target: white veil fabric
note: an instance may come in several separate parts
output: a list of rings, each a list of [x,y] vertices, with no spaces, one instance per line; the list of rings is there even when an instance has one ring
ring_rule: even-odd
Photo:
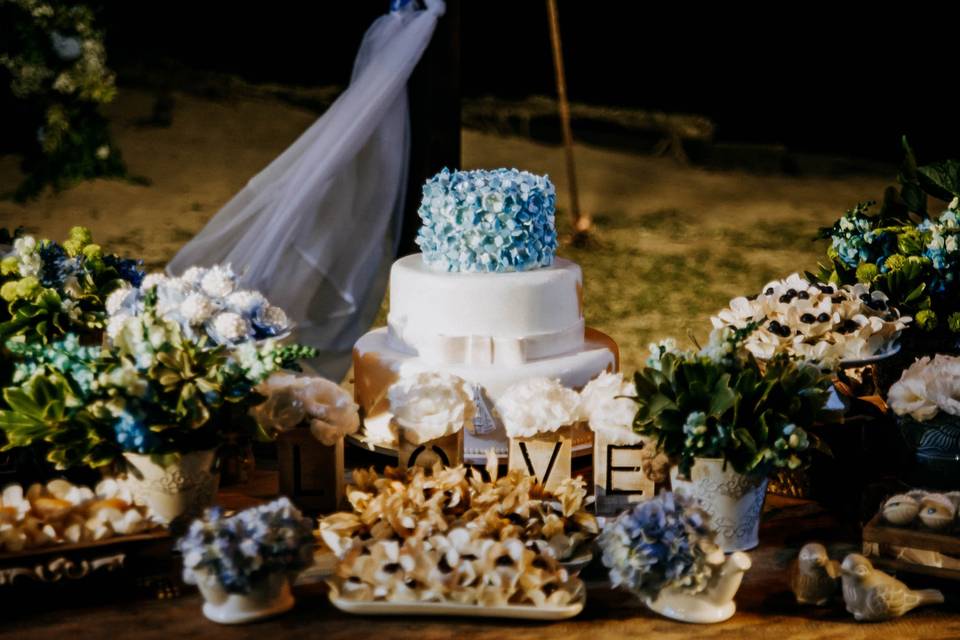
[[[443,0],[426,0],[426,10],[414,10],[412,1],[394,0],[391,13],[377,19],[365,34],[355,62],[349,86],[309,129],[234,196],[167,265],[168,274],[180,274],[192,265],[231,264],[240,275],[243,286],[261,291],[272,303],[284,309],[296,325],[295,340],[320,349],[320,356],[310,364],[318,374],[339,381],[349,369],[353,344],[372,324],[384,296],[390,265],[397,249],[407,177],[410,139],[406,84],[429,42],[445,6]]]

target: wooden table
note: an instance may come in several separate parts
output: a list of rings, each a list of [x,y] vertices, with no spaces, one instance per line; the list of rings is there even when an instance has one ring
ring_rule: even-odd
[[[737,597],[738,613],[728,622],[710,626],[695,626],[672,622],[651,613],[628,594],[610,590],[603,580],[602,568],[592,567],[583,575],[588,585],[588,600],[584,612],[574,620],[550,624],[470,619],[412,618],[360,618],[341,613],[328,603],[325,586],[317,583],[296,588],[297,608],[282,617],[242,627],[223,627],[202,618],[200,596],[193,592],[168,600],[115,601],[83,607],[64,602],[50,602],[48,611],[3,611],[0,621],[0,637],[69,640],[131,637],[140,639],[243,638],[290,640],[305,638],[332,640],[363,638],[425,640],[509,638],[513,640],[696,638],[748,639],[753,638],[835,638],[845,640],[874,637],[899,638],[960,638],[960,593],[949,594],[946,605],[918,610],[897,621],[878,624],[857,624],[840,606],[824,609],[798,609],[786,585],[786,568],[801,544],[812,539],[828,540],[832,550],[856,549],[859,532],[838,526],[835,520],[813,503],[770,496],[767,503],[759,548],[750,553],[754,565],[745,578]],[[271,496],[271,476],[259,474],[251,486],[222,493],[221,501],[237,508],[259,498]]]

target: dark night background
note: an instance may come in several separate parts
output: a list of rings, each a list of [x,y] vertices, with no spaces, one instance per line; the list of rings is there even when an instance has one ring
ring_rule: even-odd
[[[703,114],[715,120],[719,142],[783,144],[793,151],[859,157],[893,163],[900,158],[899,136],[906,133],[923,160],[941,159],[960,143],[960,127],[952,84],[958,59],[956,47],[934,13],[914,12],[912,17],[874,5],[869,16],[843,17],[839,5],[780,4],[765,10],[724,8],[707,10],[683,4],[666,6],[623,2],[561,2],[559,8],[571,101]],[[370,1],[307,3],[288,0],[249,4],[173,0],[162,3],[107,2],[103,8],[110,60],[121,72],[130,65],[160,66],[174,64],[194,69],[237,74],[250,81],[309,85],[345,84],[360,38],[372,19],[385,11],[388,2]],[[507,98],[554,93],[545,3],[464,0],[461,9],[461,79],[464,97],[491,95]]]

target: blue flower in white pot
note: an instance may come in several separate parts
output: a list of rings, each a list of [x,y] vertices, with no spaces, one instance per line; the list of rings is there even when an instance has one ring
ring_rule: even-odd
[[[279,614],[293,608],[294,600],[290,586],[291,579],[302,570],[312,564],[314,541],[312,520],[304,517],[284,496],[268,504],[248,509],[230,517],[224,517],[219,509],[209,509],[203,518],[193,522],[186,535],[178,541],[177,548],[183,554],[185,582],[198,586],[205,600],[203,612],[208,619],[224,624],[239,624]]]
[[[605,527],[598,539],[604,565],[608,567],[612,585],[633,591],[651,610],[676,620],[694,623],[712,623],[724,621],[735,613],[736,607],[733,600],[745,572],[752,565],[746,553],[738,551],[727,557],[716,543],[709,516],[691,497],[664,491],[657,497],[641,503],[623,513]]]

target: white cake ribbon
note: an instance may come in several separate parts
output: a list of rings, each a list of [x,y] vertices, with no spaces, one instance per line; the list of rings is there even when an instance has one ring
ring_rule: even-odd
[[[414,354],[425,361],[445,365],[490,365],[515,366],[531,361],[572,352],[582,347],[584,336],[584,323],[582,319],[577,324],[560,331],[517,338],[472,335],[460,336],[432,335],[413,335],[409,332],[404,332],[392,322],[388,324],[388,339],[390,344],[399,350]]]

